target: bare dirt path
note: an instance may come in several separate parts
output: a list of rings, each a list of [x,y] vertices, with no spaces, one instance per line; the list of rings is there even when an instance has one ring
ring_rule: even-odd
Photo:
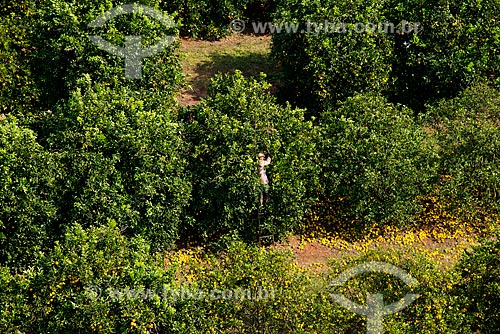
[[[374,239],[368,238],[354,242],[350,242],[340,238],[323,237],[313,238],[301,236],[292,236],[283,242],[273,245],[275,248],[293,251],[297,263],[300,267],[309,269],[315,272],[322,272],[328,269],[328,262],[334,260],[340,260],[346,257],[358,255],[365,253],[371,250],[375,251],[379,250],[383,251],[392,250],[400,251],[406,253],[418,253],[428,258],[439,265],[440,268],[445,269],[453,267],[460,258],[464,251],[470,249],[475,245],[479,244],[479,236],[475,235],[467,235],[460,233],[453,236],[450,235],[444,238],[437,238],[422,232],[409,231],[399,233],[393,236],[379,237]]]

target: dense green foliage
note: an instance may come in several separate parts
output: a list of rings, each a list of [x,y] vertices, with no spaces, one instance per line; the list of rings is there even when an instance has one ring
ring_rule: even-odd
[[[300,269],[287,251],[260,248],[232,242],[223,254],[206,254],[186,251],[164,256],[151,255],[148,243],[141,238],[128,239],[121,234],[113,222],[107,227],[85,229],[77,225],[67,231],[63,242],[57,244],[47,253],[37,255],[37,269],[11,274],[5,267],[0,267],[0,330],[4,333],[72,332],[87,333],[258,333],[332,333],[361,332],[365,330],[365,318],[341,307],[331,297],[331,293],[342,294],[354,302],[364,304],[367,293],[382,293],[386,304],[400,299],[409,293],[418,294],[418,300],[396,314],[384,316],[384,330],[388,333],[470,333],[478,327],[482,333],[495,333],[498,326],[498,282],[498,243],[486,243],[465,256],[456,269],[438,269],[434,262],[413,252],[373,251],[329,263],[327,272],[315,274]],[[339,286],[332,286],[330,282],[346,270],[371,261],[389,263],[405,271],[418,282],[415,286],[407,286],[399,279],[387,274],[373,272],[360,275]],[[241,293],[238,298],[230,293]]]
[[[184,208],[190,199],[191,189],[185,156],[188,148],[182,137],[182,125],[176,122],[176,111],[156,94],[126,88],[112,89],[86,82],[85,86],[73,93],[66,105],[59,108],[45,118],[45,129],[49,131],[46,145],[53,151],[63,151],[62,158],[65,168],[64,198],[59,205],[64,223],[78,222],[86,227],[92,224],[105,224],[107,220],[114,219],[128,235],[140,234],[150,240],[157,249],[170,247],[177,238],[177,230]]]
[[[84,229],[78,225],[68,230],[63,241],[48,252],[37,257],[37,271],[27,271],[20,275],[11,275],[2,267],[0,271],[0,299],[1,311],[0,330],[5,333],[68,332],[93,333],[153,332],[168,333],[228,333],[236,330],[240,333],[254,333],[264,326],[275,332],[283,330],[289,332],[296,324],[297,319],[284,317],[282,311],[288,307],[288,301],[296,292],[286,288],[290,284],[297,289],[307,282],[305,275],[299,272],[291,260],[290,254],[282,251],[268,251],[238,243],[231,246],[224,259],[217,256],[195,257],[186,254],[170,255],[166,261],[160,256],[152,256],[147,242],[140,238],[126,239],[112,222],[108,227]],[[224,291],[243,291],[251,291],[251,297],[235,298],[222,298]],[[283,294],[277,294],[273,289],[279,289]]]
[[[35,249],[45,249],[60,236],[60,231],[73,222],[77,222],[86,227],[96,224],[104,224],[114,218],[128,235],[142,235],[152,242],[156,249],[170,248],[178,237],[177,230],[191,195],[191,188],[188,174],[185,169],[187,147],[182,136],[182,125],[176,122],[175,111],[164,101],[144,91],[132,91],[127,88],[113,89],[80,81],[82,88],[73,93],[66,105],[58,107],[52,112],[45,113],[42,122],[46,134],[44,142],[47,149],[41,148],[33,131],[19,127],[13,118],[2,121],[2,156],[2,209],[0,230],[2,243],[1,258],[10,263],[25,264]]]
[[[38,256],[36,271],[26,273],[24,279],[29,281],[20,286],[21,290],[16,292],[5,290],[14,296],[24,294],[23,302],[26,306],[25,314],[16,314],[13,309],[7,308],[5,319],[11,320],[10,326],[3,328],[15,332],[28,333],[99,332],[112,333],[125,332],[130,329],[142,332],[153,328],[152,323],[163,329],[166,323],[173,325],[172,316],[174,311],[170,305],[157,299],[143,300],[142,296],[126,298],[120,294],[127,288],[147,287],[153,291],[159,291],[165,286],[169,286],[173,279],[173,270],[164,269],[161,256],[152,256],[148,244],[142,239],[126,239],[112,222],[109,227],[84,229],[78,225],[67,232],[63,242],[57,243],[51,251]],[[20,283],[7,280],[2,283],[9,287]],[[13,307],[18,305],[8,303],[15,300],[7,297],[7,305]]]
[[[191,37],[203,39],[214,40],[227,36],[231,33],[230,24],[234,19],[252,21],[270,21],[270,15],[274,8],[274,0],[171,0],[162,0],[161,7],[166,11],[174,15],[179,26],[181,35]]]
[[[455,99],[442,101],[430,108],[425,122],[439,142],[440,168],[440,174],[447,177],[442,179],[441,194],[449,199],[450,203],[469,212],[483,215],[488,212],[499,212],[500,167],[497,160],[500,155],[500,106],[499,91],[491,88],[484,84],[479,84],[468,89]]]
[[[395,1],[383,0],[367,2],[361,1],[336,1],[326,0],[307,2],[295,0],[280,2],[274,19],[278,22],[300,22],[300,30],[307,30],[307,21],[319,25],[327,21],[333,25],[344,23],[346,31],[333,29],[299,33],[282,33],[273,35],[273,52],[275,59],[283,65],[287,95],[299,105],[311,107],[316,115],[324,108],[334,106],[356,92],[377,91],[398,102],[422,111],[425,102],[432,102],[440,98],[453,96],[479,78],[486,77],[500,84],[500,61],[498,51],[500,44],[500,29],[497,23],[500,12],[500,7],[497,0],[460,2],[455,0],[429,1]],[[389,33],[377,30],[379,23],[392,23],[399,32]],[[364,26],[372,22],[377,28],[374,32],[356,32],[357,24]],[[419,23],[418,33],[413,28]],[[412,25],[400,24],[404,20]]]
[[[500,57],[498,51],[500,47],[500,27],[497,20],[500,15],[500,2],[496,0],[469,0],[465,1],[449,0],[412,0],[396,1],[388,0],[385,5],[387,9],[385,15],[389,21],[398,22],[402,20],[422,23],[422,29],[418,34],[394,35],[394,57],[392,61],[395,86],[392,93],[397,101],[421,109],[425,103],[455,95],[481,78],[487,78],[499,85],[500,81]],[[403,45],[406,41],[410,44]]]
[[[392,275],[378,272],[365,273],[350,280],[341,287],[331,287],[329,292],[344,294],[348,299],[361,305],[366,305],[366,297],[368,293],[379,293],[383,295],[385,306],[404,298],[406,294],[417,294],[418,298],[411,305],[395,314],[384,317],[384,333],[470,333],[469,329],[461,327],[467,322],[466,315],[460,311],[460,299],[451,293],[452,289],[459,283],[461,277],[453,269],[447,270],[439,269],[436,263],[418,254],[413,253],[407,248],[404,252],[391,250],[381,251],[369,251],[364,254],[345,258],[341,261],[334,261],[331,265],[331,272],[329,276],[337,277],[340,273],[355,266],[372,262],[386,263],[396,266],[404,271],[417,281],[416,286],[409,286],[400,279]],[[338,318],[338,333],[353,332],[362,332],[366,330],[365,317],[347,313]]]
[[[36,135],[31,130],[20,127],[15,118],[9,117],[0,121],[0,258],[2,263],[17,265],[25,264],[25,260],[31,258],[34,251],[46,248],[45,244],[59,232],[54,226],[57,221],[58,214],[56,184],[62,180],[57,154],[49,155],[36,141]]]
[[[370,224],[376,222],[380,223],[403,224],[410,222],[421,209],[420,204],[415,198],[425,195],[431,190],[437,174],[438,160],[435,144],[418,124],[413,120],[412,111],[407,108],[390,104],[384,98],[372,95],[359,95],[348,99],[337,109],[324,113],[321,117],[322,145],[321,152],[324,192],[327,197],[333,199],[341,199],[346,224],[355,221]]]
[[[170,13],[175,13],[177,22],[181,26],[180,31],[182,35],[206,39],[218,39],[225,36],[229,33],[229,25],[232,20],[241,17],[244,9],[244,1],[224,0],[197,1],[195,0],[175,0],[173,1],[162,1],[162,8]]]
[[[132,89],[146,89],[168,93],[173,93],[181,83],[181,72],[177,56],[172,52],[178,44],[173,44],[157,55],[144,59],[142,80],[126,80],[124,73],[124,59],[101,50],[89,39],[89,35],[99,35],[115,45],[123,45],[125,35],[142,35],[144,45],[153,45],[165,36],[178,34],[176,29],[163,26],[160,22],[146,16],[135,15],[132,25],[130,15],[121,15],[109,21],[101,28],[88,28],[89,24],[101,15],[115,6],[127,2],[105,3],[91,0],[81,1],[44,1],[34,3],[30,1],[7,9],[7,18],[2,18],[2,35],[7,37],[4,46],[6,50],[2,57],[10,57],[9,67],[1,68],[7,75],[1,79],[2,96],[6,96],[3,111],[25,116],[28,123],[37,121],[40,113],[46,109],[52,109],[57,102],[68,98],[80,79],[87,74],[94,82],[113,87],[128,87]],[[158,1],[143,1],[139,3],[159,9]],[[8,33],[11,25],[15,26],[15,33]],[[19,89],[12,90],[13,85],[19,85]]]
[[[190,166],[193,176],[193,201],[191,213],[195,219],[199,235],[204,237],[236,231],[246,238],[254,238],[258,228],[259,199],[261,188],[257,174],[258,153],[270,153],[272,161],[266,172],[271,180],[270,199],[261,207],[262,223],[267,233],[282,234],[294,230],[307,207],[307,190],[317,182],[316,147],[317,138],[312,123],[304,120],[303,110],[278,105],[275,100],[266,90],[270,86],[262,80],[246,80],[239,71],[232,76],[219,76],[214,79],[209,90],[209,95],[200,106],[193,108],[187,116],[190,120],[187,131],[193,150]]]
[[[499,326],[499,241],[488,241],[466,253],[455,268],[441,268],[431,258],[410,251],[365,251],[333,261],[317,272],[301,269],[290,252],[253,245],[259,235],[283,236],[301,229],[308,214],[313,222],[332,219],[336,230],[364,231],[394,225],[409,227],[427,214],[437,221],[444,216],[460,227],[477,217],[488,222],[499,212],[500,92],[491,84],[500,81],[498,1],[405,0],[353,1],[279,1],[277,22],[318,23],[348,23],[346,29],[355,29],[355,22],[421,22],[424,30],[395,34],[373,32],[276,34],[273,38],[273,53],[284,69],[284,88],[294,102],[311,109],[294,108],[290,103],[278,103],[264,77],[247,79],[239,72],[214,77],[205,97],[198,106],[180,107],[175,100],[183,81],[175,42],[157,55],[143,59],[142,79],[127,79],[123,59],[98,48],[88,37],[94,33],[121,47],[129,35],[141,35],[143,46],[153,45],[165,36],[179,34],[215,40],[227,34],[231,19],[266,20],[275,5],[273,0],[177,1],[145,0],[138,3],[172,15],[178,26],[169,28],[145,15],[120,15],[99,28],[89,28],[88,23],[125,1],[68,0],[6,1],[0,12],[0,277],[0,333],[349,333],[365,331],[365,319],[333,303],[330,293],[342,293],[358,303],[365,303],[367,293],[382,293],[388,304],[411,292],[419,294],[419,300],[399,313],[384,318],[386,333],[497,333]],[[417,279],[417,287],[408,287],[389,275],[365,274],[348,281],[342,288],[328,284],[343,271],[370,260],[394,264]],[[258,153],[270,154],[268,197],[259,198],[263,190],[257,171]],[[194,240],[216,252],[173,249]],[[407,234],[422,241],[439,233],[440,226],[431,226],[420,235]],[[313,211],[314,203],[326,211]]]
[[[177,47],[175,43],[159,54],[143,61],[142,80],[128,80],[124,74],[124,60],[97,48],[89,38],[89,34],[101,35],[112,43],[122,44],[125,35],[143,35],[143,45],[153,44],[165,36],[177,33],[151,18],[139,15],[121,15],[111,20],[102,28],[89,28],[88,24],[115,5],[92,1],[74,2],[57,1],[27,2],[11,4],[5,8],[0,22],[2,36],[6,37],[0,57],[9,61],[0,67],[1,79],[2,113],[17,115],[17,121],[12,118],[2,122],[2,177],[3,201],[0,227],[2,248],[0,256],[2,262],[23,266],[32,261],[32,250],[49,248],[69,223],[78,222],[85,227],[115,219],[129,235],[147,235],[157,248],[169,248],[177,238],[177,228],[182,212],[190,197],[190,184],[183,172],[185,149],[175,107],[175,94],[181,82],[181,72],[177,56],[172,51]],[[158,10],[158,3],[149,1],[142,3]]]
[[[306,2],[295,0],[294,1],[280,1],[275,18],[275,22],[296,22],[300,24],[300,33],[281,33],[273,35],[273,57],[282,65],[287,97],[300,105],[309,107],[316,111],[335,106],[336,101],[341,101],[357,92],[386,90],[390,79],[391,66],[388,62],[393,53],[390,35],[375,33],[358,33],[351,31],[355,22],[384,22],[381,1],[322,1]],[[345,22],[350,24],[346,33],[327,33],[313,30],[307,33],[308,23],[323,24],[326,20],[333,24]]]
[[[454,292],[457,298],[461,300],[463,306],[469,317],[469,332],[475,331],[479,330],[480,333],[496,333],[500,327],[500,300],[498,292],[500,288],[500,242],[496,241],[489,241],[475,248],[470,252],[466,252],[457,267],[461,277],[460,283],[456,288]]]
[[[0,10],[0,39],[2,42],[0,46],[0,112],[5,113],[14,110],[23,110],[32,106],[38,96],[37,90],[33,83],[26,55],[33,51],[28,38],[29,28],[26,21],[29,16],[30,7],[27,1],[4,1],[5,5]]]

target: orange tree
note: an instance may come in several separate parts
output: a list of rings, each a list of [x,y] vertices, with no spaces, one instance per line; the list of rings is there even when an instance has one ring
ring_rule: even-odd
[[[25,1],[5,1],[2,6],[0,18],[0,40],[2,40],[2,44],[0,48],[0,113],[10,113],[15,111],[20,112],[29,108],[35,104],[38,97],[38,90],[34,83],[30,72],[28,58],[29,53],[34,52],[33,47],[29,41],[28,37],[29,33],[29,26],[27,23],[33,13],[33,3],[27,0]]]
[[[186,36],[203,39],[214,40],[219,39],[231,34],[230,25],[231,21],[235,19],[244,19],[248,21],[262,20],[269,21],[271,13],[274,9],[274,0],[165,0],[161,2],[161,8],[174,15],[179,26],[181,35]]]
[[[500,243],[497,241],[486,241],[466,253],[455,268],[460,275],[460,281],[454,289],[453,294],[460,302],[469,320],[467,328],[468,332],[479,331],[482,333],[496,333],[500,325],[500,302],[498,292],[500,284],[499,278],[500,270]]]
[[[36,134],[31,130],[19,126],[17,120],[10,115],[8,119],[0,120],[0,190],[0,242],[0,263],[9,265],[16,268],[21,267],[32,261],[34,252],[45,249],[48,242],[56,232],[55,228],[59,215],[57,204],[59,196],[57,184],[62,181],[58,155],[45,151],[37,141]]]
[[[500,153],[500,130],[498,126],[500,119],[500,102],[498,90],[482,83],[467,89],[454,99],[441,101],[429,108],[425,123],[432,131],[433,136],[437,139],[440,158],[440,173],[446,177],[441,180],[440,194],[445,197],[452,207],[461,209],[471,217],[479,217],[499,212],[500,207],[498,199],[500,186],[500,169],[497,162],[497,158]]]
[[[427,0],[423,1],[406,0],[404,1],[386,1],[386,15],[389,20],[397,22],[403,20],[420,23],[422,29],[417,33],[395,35],[395,49],[393,61],[393,69],[395,85],[392,93],[396,101],[423,110],[424,104],[443,98],[454,96],[465,88],[471,85],[479,78],[484,77],[500,85],[500,59],[497,51],[500,46],[500,28],[498,24],[498,18],[500,14],[500,3],[496,0],[481,1],[477,0],[459,1],[449,0],[431,1]]]
[[[322,135],[321,158],[323,167],[322,174],[325,195],[331,199],[341,199],[342,211],[346,216],[345,223],[352,221],[358,224],[380,223],[385,224],[404,224],[414,221],[414,214],[423,210],[416,198],[429,192],[437,179],[438,159],[435,140],[424,131],[421,126],[414,121],[412,111],[407,108],[391,104],[383,97],[370,94],[363,94],[348,98],[339,108],[322,113],[320,126]]]
[[[304,120],[304,110],[278,105],[273,98],[266,90],[271,86],[260,79],[245,79],[238,70],[234,75],[218,76],[213,80],[209,89],[209,96],[199,106],[186,110],[187,127],[186,134],[193,146],[190,159],[193,187],[193,200],[190,207],[190,215],[196,222],[189,231],[194,231],[198,236],[209,239],[217,238],[224,234],[235,232],[246,238],[254,238],[258,229],[258,212],[260,188],[257,172],[257,154],[269,152],[272,159],[271,165],[266,169],[270,180],[269,201],[265,202],[260,212],[263,229],[268,233],[282,234],[295,229],[308,205],[308,188],[318,182],[317,175],[316,133],[312,123]]]
[[[6,14],[8,18],[1,18],[2,34],[6,37],[5,50],[0,51],[1,58],[11,57],[12,64],[20,64],[17,71],[7,66],[0,67],[0,71],[8,73],[8,77],[4,79],[5,85],[1,85],[2,96],[11,96],[5,107],[5,112],[13,112],[20,117],[20,121],[30,125],[39,132],[39,120],[43,115],[43,111],[53,109],[55,104],[68,98],[82,76],[87,75],[91,77],[92,81],[112,87],[126,86],[131,89],[146,89],[159,92],[174,92],[181,83],[181,71],[177,56],[172,52],[179,44],[173,43],[162,52],[143,60],[143,76],[141,80],[126,80],[124,59],[99,49],[90,39],[91,34],[101,36],[113,44],[122,47],[126,36],[131,35],[142,36],[144,46],[155,44],[165,36],[178,35],[177,27],[170,28],[155,20],[144,15],[120,15],[110,20],[101,28],[90,28],[89,24],[110,9],[119,5],[129,3],[125,1],[103,3],[99,1],[90,0],[80,1],[42,1],[35,3],[27,0],[19,10],[14,6],[8,7]],[[158,0],[139,2],[167,15],[160,10]],[[7,33],[11,28],[16,33]]]
[[[499,85],[500,81],[500,63],[498,53],[500,45],[500,29],[497,23],[500,12],[500,6],[497,0],[480,1],[474,0],[457,2],[453,0],[427,1],[406,0],[402,1],[380,0],[367,2],[361,1],[338,1],[324,0],[307,2],[295,0],[279,2],[275,18],[276,22],[297,22],[302,23],[298,33],[282,33],[273,35],[273,55],[283,66],[286,90],[290,98],[299,104],[313,107],[316,114],[323,108],[332,106],[357,92],[377,91],[399,103],[405,104],[419,111],[423,110],[426,103],[453,96],[481,77],[485,77]],[[396,29],[393,33],[363,31],[359,33],[355,32],[356,24],[364,26],[369,23],[377,24],[393,23]],[[300,30],[306,30],[308,20],[317,24],[327,21],[332,24],[346,23],[346,33],[342,29],[335,31],[322,29],[308,33]],[[413,25],[401,24],[405,20]]]
[[[177,237],[177,228],[190,197],[191,187],[187,171],[186,154],[188,147],[183,140],[182,125],[176,121],[176,109],[168,104],[168,96],[163,99],[157,93],[141,90],[132,90],[126,87],[112,89],[99,84],[93,84],[88,77],[78,82],[80,88],[73,92],[67,103],[44,117],[44,127],[49,132],[46,144],[51,151],[60,151],[65,182],[59,185],[63,195],[58,204],[61,215],[61,225],[77,222],[84,226],[105,224],[110,219],[116,220],[120,228],[130,235],[141,235],[150,240],[156,249],[170,248]]]
[[[272,54],[276,61],[282,65],[285,85],[285,96],[299,105],[308,107],[310,113],[317,115],[326,108],[334,107],[338,101],[342,101],[356,92],[369,91],[383,92],[389,88],[391,80],[391,66],[390,62],[393,52],[391,36],[377,32],[371,33],[359,30],[357,24],[384,22],[383,7],[382,1],[339,1],[325,0],[308,2],[294,0],[292,1],[279,1],[275,17],[277,23],[290,23],[295,22],[301,24],[297,33],[277,33],[273,35]],[[318,24],[325,24],[326,20],[330,25],[319,28]],[[346,23],[345,29],[340,25]]]

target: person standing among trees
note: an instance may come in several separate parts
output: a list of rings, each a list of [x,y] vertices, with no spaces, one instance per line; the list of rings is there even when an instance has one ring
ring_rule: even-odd
[[[266,154],[260,153],[258,155],[259,160],[258,163],[258,173],[262,187],[260,195],[260,205],[264,204],[263,203],[264,198],[264,194],[266,198],[266,202],[269,201],[269,180],[267,176],[265,166],[267,166],[270,164],[271,160],[269,153]]]

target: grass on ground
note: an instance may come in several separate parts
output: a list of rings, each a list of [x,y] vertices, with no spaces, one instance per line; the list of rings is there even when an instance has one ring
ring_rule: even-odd
[[[233,72],[237,69],[247,76],[257,76],[262,72],[267,74],[267,80],[274,84],[277,83],[279,71],[270,56],[271,40],[271,36],[262,36],[234,34],[219,41],[212,42],[187,39],[182,39],[179,51],[183,72],[186,76],[188,87],[182,90],[179,102],[183,105],[193,105],[198,103],[202,97],[206,97],[209,81],[214,75],[220,72],[224,73]]]

